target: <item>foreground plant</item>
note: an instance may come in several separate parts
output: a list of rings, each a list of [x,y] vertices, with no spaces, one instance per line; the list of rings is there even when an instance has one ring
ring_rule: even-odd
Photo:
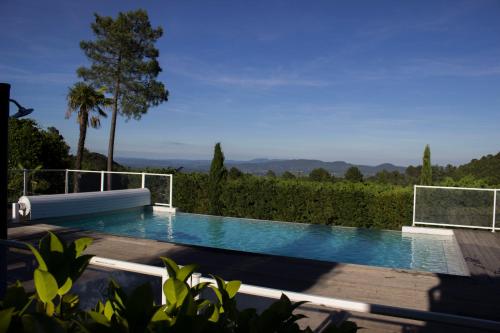
[[[93,242],[90,238],[82,238],[67,244],[59,239],[54,233],[49,233],[39,241],[38,249],[27,243],[39,263],[34,272],[35,293],[28,293],[19,282],[9,287],[6,296],[0,303],[0,333],[9,332],[185,332],[225,332],[229,333],[286,332],[312,332],[310,328],[301,329],[296,322],[306,316],[293,313],[303,302],[292,303],[284,293],[281,298],[260,314],[254,308],[238,310],[236,296],[241,285],[241,281],[226,281],[217,276],[212,276],[216,284],[205,282],[192,286],[188,283],[193,273],[198,269],[197,265],[178,266],[172,259],[162,257],[170,278],[163,284],[163,291],[166,297],[166,304],[155,304],[153,291],[150,283],[142,284],[127,294],[113,279],[109,283],[105,299],[98,302],[94,308],[85,311],[79,308],[79,296],[70,293],[72,287],[88,265],[92,255],[83,255],[84,250]],[[357,332],[356,323],[344,322],[340,327],[330,326],[323,332]]]

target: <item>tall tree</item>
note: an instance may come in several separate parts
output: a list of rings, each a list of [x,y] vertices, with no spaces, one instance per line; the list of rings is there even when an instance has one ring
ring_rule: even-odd
[[[87,131],[89,125],[93,128],[100,128],[100,117],[107,117],[107,115],[103,109],[109,105],[110,101],[104,94],[104,89],[97,90],[89,84],[82,82],[78,82],[69,89],[67,97],[68,108],[66,114],[66,119],[70,118],[73,113],[77,112],[77,122],[79,125],[79,138],[77,147],[77,151],[74,169],[80,170],[82,167],[82,162]],[[79,189],[77,176],[76,172],[73,183],[74,192],[78,192]]]
[[[158,62],[159,52],[154,43],[163,35],[162,27],[153,28],[145,10],[137,10],[118,14],[117,18],[95,14],[95,21],[91,26],[96,40],[80,42],[80,46],[91,63],[90,68],[82,67],[78,69],[78,75],[86,81],[90,81],[96,86],[106,86],[112,97],[112,111],[110,135],[109,139],[107,167],[108,171],[112,171],[117,114],[119,113],[128,119],[133,118],[138,120],[152,106],[156,106],[168,99],[168,92],[162,83],[156,80],[161,70]],[[111,188],[111,177],[108,176],[108,188]]]
[[[422,167],[421,176],[421,182],[420,180],[421,185],[432,185],[432,172],[431,159],[431,155],[430,146],[427,144],[425,147],[423,155]]]
[[[221,148],[221,143],[216,143],[214,150],[214,155],[212,160],[210,169],[208,183],[209,181],[208,191],[209,189],[209,208],[210,214],[215,215],[221,215],[222,211],[222,205],[220,199],[223,183],[226,179],[227,175],[227,171],[224,165],[225,158]]]
[[[359,169],[359,168],[355,166],[350,166],[352,167],[348,168],[344,176],[346,180],[353,182],[363,182],[363,175]]]

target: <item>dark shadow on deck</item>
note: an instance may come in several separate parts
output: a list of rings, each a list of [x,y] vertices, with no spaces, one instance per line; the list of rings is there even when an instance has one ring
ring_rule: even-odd
[[[470,277],[448,276],[443,276],[437,286],[429,290],[429,311],[449,313],[492,320],[500,322],[500,234],[487,231],[456,229],[455,235],[471,275]],[[437,332],[438,324],[428,323],[420,332]],[[463,332],[475,332],[470,329]],[[462,331],[457,329],[458,333]]]

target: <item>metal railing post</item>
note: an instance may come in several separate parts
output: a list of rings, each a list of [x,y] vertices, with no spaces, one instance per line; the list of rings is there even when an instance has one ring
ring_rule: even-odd
[[[170,175],[169,190],[169,202],[170,208],[173,208],[172,198],[173,186],[173,175]]]
[[[493,206],[493,215],[492,228],[492,232],[495,232],[496,224],[496,212],[497,198],[497,194],[498,190],[496,190],[494,191]]]
[[[201,273],[196,272],[191,275],[191,279],[190,284],[191,288],[199,284],[202,276]],[[195,300],[198,300],[200,296],[201,295],[197,295],[195,298]]]
[[[101,192],[104,191],[104,171],[101,171],[101,177],[100,190]]]
[[[65,194],[68,194],[69,190],[69,183],[68,185],[69,179],[69,173],[68,169],[65,169]]]
[[[145,188],[145,174],[144,171],[141,175],[141,188]]]
[[[23,169],[23,196],[26,196],[27,194],[27,175],[28,171],[27,169]]]
[[[416,206],[416,193],[417,185],[414,185],[414,189],[413,202],[413,208],[412,223],[413,228],[415,225]]]

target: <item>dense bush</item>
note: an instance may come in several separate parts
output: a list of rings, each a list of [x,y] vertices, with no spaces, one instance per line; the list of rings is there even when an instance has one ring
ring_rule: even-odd
[[[234,180],[227,180],[224,184],[221,197],[223,206],[221,215],[228,216],[321,224],[325,224],[360,227],[371,227],[389,229],[396,229],[411,222],[412,206],[412,188],[372,184],[341,182],[336,183],[326,182],[313,182],[297,179],[284,179],[265,177],[244,177]],[[207,175],[201,174],[189,174],[177,173],[174,178],[174,205],[182,211],[196,213],[208,213]]]

